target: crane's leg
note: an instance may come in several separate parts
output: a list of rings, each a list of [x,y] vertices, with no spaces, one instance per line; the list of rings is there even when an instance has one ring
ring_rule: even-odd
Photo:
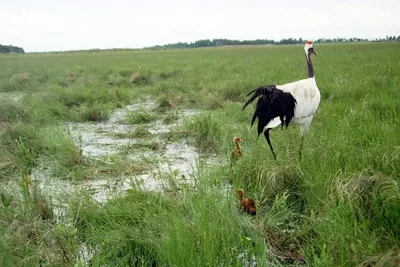
[[[301,139],[300,141],[299,156],[300,161],[302,158],[302,150],[305,136],[307,135],[309,128],[313,118],[313,116],[310,116],[301,126],[300,124]]]
[[[269,137],[269,133],[270,129],[268,129],[264,131],[264,135],[270,147],[270,148],[275,160],[276,160],[276,155],[274,151]]]
[[[304,140],[304,136],[301,136],[300,144],[299,153],[299,158],[301,161],[302,157],[302,149]]]

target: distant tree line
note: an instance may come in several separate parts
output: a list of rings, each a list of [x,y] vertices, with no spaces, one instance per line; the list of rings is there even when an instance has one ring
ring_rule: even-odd
[[[279,41],[271,40],[267,39],[245,40],[216,39],[208,39],[200,40],[190,43],[184,42],[172,43],[174,44],[158,45],[145,48],[148,49],[160,49],[183,48],[188,48],[211,47],[223,46],[242,45],[279,45],[298,44],[302,44],[307,40],[300,38],[289,38],[287,39],[283,39]],[[357,38],[321,38],[313,41],[320,43],[336,43],[359,42],[387,42],[400,41],[400,35],[398,36],[386,36],[386,38],[373,39]]]
[[[159,45],[143,48],[144,49],[149,49],[153,50],[162,49],[193,48],[226,46],[245,45],[283,45],[298,44],[302,44],[307,40],[300,38],[289,38],[278,41],[267,39],[245,40],[217,39],[209,39],[199,40],[190,43],[186,42],[181,42],[170,44],[163,45]],[[367,39],[363,38],[321,38],[314,40],[314,42],[321,43],[340,43],[363,42],[400,42],[400,35],[398,36],[387,36],[384,38]],[[83,52],[114,51],[119,51],[123,50],[127,51],[138,50],[140,49],[122,48],[113,48],[109,49],[98,49],[82,50],[60,51],[51,51],[54,52]],[[9,45],[0,45],[0,53],[25,53],[23,48],[15,46]]]
[[[1,45],[0,43],[0,53],[25,53],[23,49],[23,48],[10,45]]]

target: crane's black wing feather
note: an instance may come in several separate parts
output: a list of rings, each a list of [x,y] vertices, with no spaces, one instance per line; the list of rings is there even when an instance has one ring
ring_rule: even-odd
[[[294,116],[294,111],[296,104],[296,100],[291,93],[285,92],[279,89],[274,85],[265,85],[267,86],[262,86],[248,93],[247,96],[251,96],[248,100],[243,106],[243,110],[256,99],[258,99],[255,111],[252,118],[251,125],[252,127],[257,117],[258,119],[258,135],[260,135],[267,124],[276,117],[280,117],[282,128],[284,123],[287,127]]]

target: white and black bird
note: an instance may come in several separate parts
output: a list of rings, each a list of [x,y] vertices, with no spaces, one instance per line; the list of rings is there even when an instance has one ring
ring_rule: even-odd
[[[252,127],[257,117],[258,119],[258,137],[264,130],[264,135],[269,145],[275,159],[277,158],[272,146],[269,135],[270,130],[280,125],[283,127],[284,123],[286,128],[290,125],[300,125],[301,139],[299,153],[301,158],[301,153],[304,137],[307,133],[311,123],[320,103],[320,93],[315,80],[314,70],[311,59],[312,54],[318,55],[314,50],[312,41],[306,41],[304,48],[308,69],[308,78],[294,82],[281,85],[268,85],[262,86],[250,92],[247,96],[253,94],[248,101],[244,104],[243,109],[248,105],[258,98],[256,108],[251,123]]]

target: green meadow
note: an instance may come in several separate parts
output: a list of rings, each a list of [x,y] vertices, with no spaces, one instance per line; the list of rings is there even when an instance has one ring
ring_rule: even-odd
[[[319,54],[313,61],[317,84],[321,93],[321,103],[304,142],[302,160],[298,156],[300,133],[298,126],[271,130],[271,140],[278,157],[275,161],[263,136],[257,139],[256,127],[250,127],[254,104],[242,111],[247,93],[260,85],[288,83],[308,77],[303,45],[281,46],[243,46],[180,50],[87,52],[11,55],[0,55],[0,266],[278,266],[293,265],[316,266],[400,266],[400,43],[317,44],[313,47]],[[154,167],[158,159],[139,157],[149,151],[156,155],[165,153],[165,143],[188,141],[205,158],[214,158],[214,165],[200,160],[192,177],[180,177],[175,170],[159,174],[164,186],[162,191],[142,190],[137,185],[103,203],[95,202],[88,192],[78,190],[58,195],[44,194],[46,184],[39,186],[31,176],[40,170],[46,178],[74,184],[85,183],[104,177],[115,182],[121,177],[139,175]],[[112,137],[138,140],[121,148],[118,153],[98,158],[85,155],[65,125],[70,123],[94,125],[109,121],[113,111],[150,100],[154,102],[154,108],[128,112],[124,124],[136,126],[134,131]],[[255,199],[258,214],[253,217],[240,212],[236,189],[243,188],[246,196]],[[230,166],[228,158],[235,135],[243,138],[241,159]],[[157,120],[176,126],[154,139],[148,129],[148,125]],[[186,109],[196,110],[196,116],[184,116],[183,123],[175,124],[179,112]],[[65,211],[57,216],[60,200]]]

